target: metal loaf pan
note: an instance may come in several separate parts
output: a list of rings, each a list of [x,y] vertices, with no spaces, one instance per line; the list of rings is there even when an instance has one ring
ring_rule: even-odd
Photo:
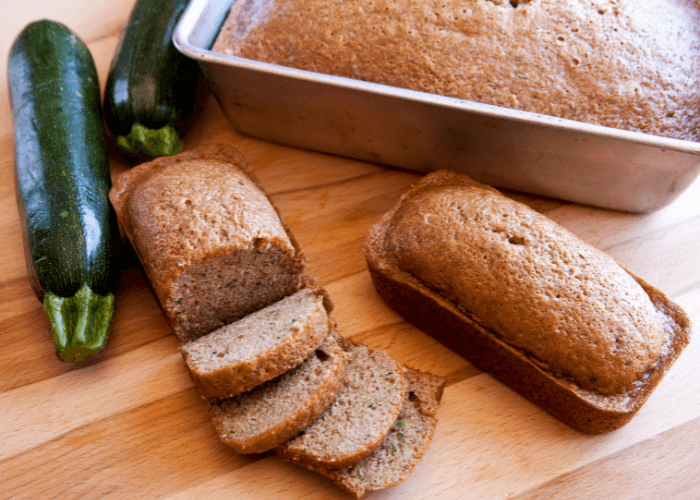
[[[459,171],[487,184],[600,207],[635,212],[651,212],[669,203],[687,188],[700,173],[700,144],[610,128],[372,83],[289,68],[216,53],[209,50],[232,5],[232,0],[192,0],[174,32],[174,42],[179,51],[199,62],[224,112],[234,129],[248,135],[271,141],[397,167],[427,172],[441,167]]]

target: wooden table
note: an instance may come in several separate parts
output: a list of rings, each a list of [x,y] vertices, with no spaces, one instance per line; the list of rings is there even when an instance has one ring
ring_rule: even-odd
[[[81,365],[63,364],[55,358],[47,320],[27,281],[13,182],[13,134],[7,87],[6,61],[11,42],[27,22],[45,17],[66,23],[86,42],[94,55],[103,86],[117,40],[134,0],[29,0],[22,2],[3,0],[0,39],[0,285],[0,498],[253,498],[258,499],[349,498],[319,476],[270,457],[237,455],[218,441],[205,408],[187,374],[175,342],[127,244],[122,249],[126,264],[117,294],[118,307],[108,346],[96,359]],[[392,354],[405,364],[446,376],[448,384],[440,410],[440,422],[430,450],[414,474],[401,486],[373,494],[372,498],[564,499],[625,498],[700,498],[700,341],[694,340],[635,419],[625,427],[609,435],[587,436],[571,430],[402,320],[379,300],[370,282],[360,245],[367,230],[420,175],[264,142],[234,133],[210,95],[199,119],[186,139],[187,149],[211,142],[224,142],[241,149],[306,250],[310,273],[331,292],[341,333]],[[609,253],[634,272],[665,291],[700,324],[700,180],[672,205],[651,215],[634,215],[597,209],[515,193],[506,193],[551,217],[593,245]],[[112,154],[113,174],[117,175],[128,167]]]

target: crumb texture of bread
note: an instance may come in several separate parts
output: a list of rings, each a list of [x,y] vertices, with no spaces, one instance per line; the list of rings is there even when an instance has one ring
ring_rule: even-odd
[[[241,57],[313,71],[606,126],[693,141],[700,140],[700,94],[695,90],[700,77],[700,7],[695,1],[679,0],[449,0],[358,0],[330,3],[320,0],[240,0],[235,2],[212,50]]]
[[[329,314],[326,291],[318,287],[303,289],[277,302],[213,332],[181,346],[183,357],[203,397],[208,398],[228,398],[249,390],[256,386],[274,378],[302,363],[309,355],[319,347],[335,325]]]
[[[366,236],[365,253],[372,278],[381,296],[404,316],[475,363],[575,427],[588,432],[606,432],[626,422],[641,405],[690,339],[690,322],[686,314],[661,293],[620,266],[613,258],[589,245],[564,228],[540,214],[463,175],[443,170],[425,176]]]
[[[135,167],[118,177],[109,195],[117,215],[139,258],[173,330],[183,343],[221,327],[292,293],[303,286],[305,262],[303,252],[270,200],[259,186],[241,154],[228,146],[207,146],[196,150],[154,160]]]
[[[347,339],[341,339],[341,345],[351,354],[348,364],[348,377],[345,385],[332,403],[317,420],[297,436],[277,448],[277,454],[283,459],[312,468],[321,467],[332,468],[345,467],[358,462],[371,454],[381,443],[399,414],[407,388],[402,365],[387,353],[378,350],[372,351],[366,346]]]
[[[314,421],[334,399],[342,387],[347,374],[347,359],[349,355],[341,349],[333,336],[329,335],[323,345],[315,351],[300,365],[274,379],[232,398],[209,402],[212,420],[221,440],[238,453],[262,453],[279,445],[296,435]]]
[[[335,469],[316,470],[343,489],[360,498],[372,491],[396,486],[406,480],[426,454],[435,432],[437,421],[438,406],[444,389],[445,379],[432,374],[405,367],[405,376],[408,383],[408,391],[397,419],[394,423],[379,447],[369,457],[350,467]]]

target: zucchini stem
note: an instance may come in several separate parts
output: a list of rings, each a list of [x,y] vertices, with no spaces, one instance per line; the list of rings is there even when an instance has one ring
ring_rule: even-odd
[[[116,301],[113,293],[102,296],[92,291],[88,285],[84,283],[77,293],[71,297],[60,297],[47,291],[44,300],[44,311],[53,325],[48,332],[54,336],[57,356],[64,362],[77,362],[84,361],[87,357],[97,354],[105,347],[110,330],[115,308]]]
[[[177,132],[172,125],[167,125],[159,129],[151,129],[146,127],[139,123],[134,123],[128,135],[125,136],[121,135],[117,136],[116,143],[119,148],[135,156],[144,156],[150,158],[155,158],[161,156],[169,156],[181,152],[183,148],[183,143],[179,137]]]

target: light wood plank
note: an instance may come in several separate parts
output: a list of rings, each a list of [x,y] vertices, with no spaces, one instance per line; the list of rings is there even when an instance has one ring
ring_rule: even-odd
[[[1,498],[5,494],[14,498],[50,498],[73,499],[96,498],[157,498],[189,488],[256,461],[260,457],[238,455],[219,442],[209,418],[208,412],[194,387],[181,392],[99,420],[94,420],[73,431],[57,437],[3,462],[0,468]],[[37,481],[37,470],[41,480]]]
[[[610,497],[612,491],[616,500],[637,500],[652,498],[671,500],[683,500],[700,498],[700,484],[688,475],[688,470],[697,472],[700,461],[700,449],[693,440],[687,437],[700,434],[700,419],[696,419],[650,439],[560,477],[527,493],[513,497],[513,500],[536,500],[544,498],[551,500],[585,500]]]
[[[6,427],[5,437],[0,444],[0,460],[10,458],[46,442],[57,438],[93,421],[103,419],[115,414],[130,410],[190,388],[193,384],[187,373],[172,335],[162,339],[133,350],[127,354],[93,365],[73,370],[43,381],[6,391],[0,394],[0,419]]]

